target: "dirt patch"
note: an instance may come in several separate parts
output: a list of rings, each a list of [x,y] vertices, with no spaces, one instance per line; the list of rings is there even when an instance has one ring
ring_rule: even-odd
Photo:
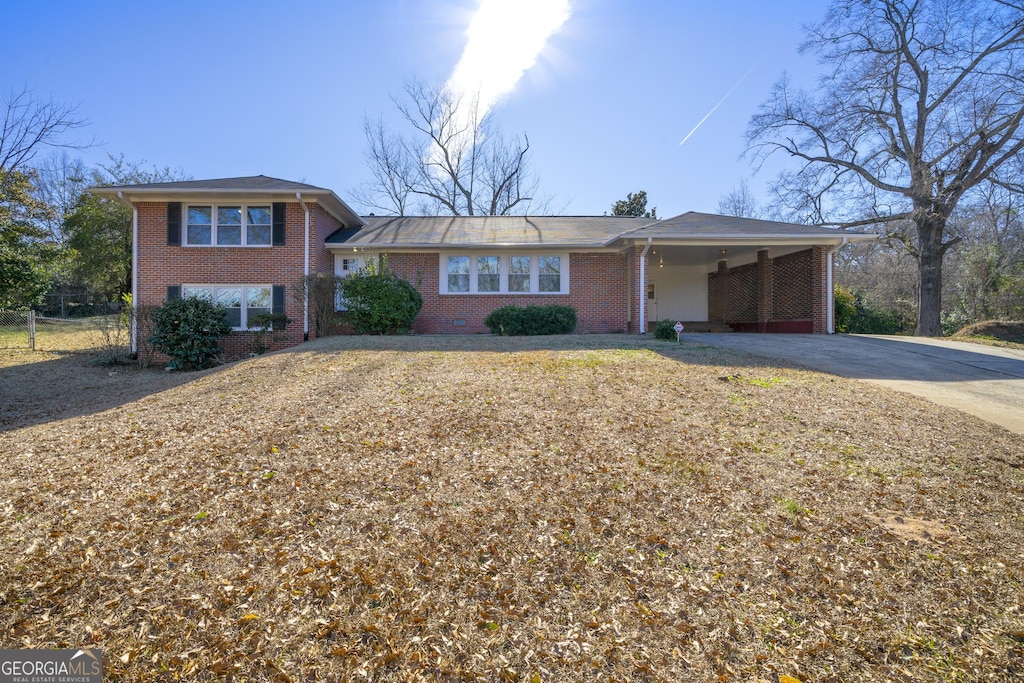
[[[877,524],[886,531],[906,541],[943,544],[955,533],[938,521],[919,519],[906,516],[896,511],[881,511],[874,515],[867,515],[867,518]]]
[[[160,388],[161,375],[136,376],[155,385],[120,404],[98,384],[65,388],[95,395],[97,405],[64,415],[57,401],[50,421],[11,429],[5,435],[5,475],[0,481],[0,648],[100,646],[115,680],[636,681],[736,681],[1017,680],[1024,669],[1020,588],[1024,581],[1024,476],[1019,466],[1024,438],[922,400],[705,346],[615,336],[541,338],[333,338],[192,376],[181,386]]]

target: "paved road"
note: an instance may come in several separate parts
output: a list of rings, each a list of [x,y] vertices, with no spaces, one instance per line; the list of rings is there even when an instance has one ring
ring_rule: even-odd
[[[812,369],[869,382],[923,397],[936,403],[952,407],[1002,426],[1016,433],[1024,434],[1024,351],[940,339],[863,335],[705,334],[683,334],[683,340],[714,345],[780,359]]]

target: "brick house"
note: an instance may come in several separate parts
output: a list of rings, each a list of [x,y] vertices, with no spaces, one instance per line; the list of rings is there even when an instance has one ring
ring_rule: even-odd
[[[273,347],[291,346],[314,336],[306,304],[293,294],[304,275],[315,273],[349,274],[371,259],[386,255],[388,267],[420,290],[425,304],[413,327],[416,333],[486,333],[483,321],[489,312],[504,305],[567,304],[577,309],[579,333],[646,332],[659,319],[683,320],[688,329],[730,329],[738,331],[832,333],[832,253],[845,242],[875,237],[823,228],[689,212],[666,220],[609,216],[447,216],[433,217],[359,216],[331,190],[262,176],[249,177],[91,188],[89,192],[123,202],[133,209],[133,301],[140,306],[158,305],[172,297],[204,296],[226,305],[234,331],[224,345],[229,352],[242,353],[248,344],[247,320],[260,312],[282,312],[291,320]]]

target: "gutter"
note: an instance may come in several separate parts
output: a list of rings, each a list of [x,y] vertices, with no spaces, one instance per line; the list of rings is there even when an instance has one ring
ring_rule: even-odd
[[[652,237],[647,237],[647,243],[640,256],[640,273],[638,285],[639,322],[640,334],[642,335],[646,333],[646,294],[645,290],[646,278],[646,260],[647,254],[652,245]]]
[[[847,238],[843,237],[841,243],[829,251],[827,265],[827,300],[828,304],[827,311],[827,333],[831,335],[835,333],[834,326],[834,317],[835,311],[833,273],[833,266],[834,254],[848,242]]]
[[[138,353],[138,328],[137,323],[138,301],[138,207],[125,197],[123,191],[117,191],[117,199],[124,204],[132,209],[132,236],[131,259],[131,276],[132,280],[131,293],[131,310],[129,335],[130,353],[134,354]]]
[[[310,209],[303,199],[301,191],[295,193],[296,198],[302,207],[305,213],[304,222],[304,290],[306,290],[303,297],[303,341],[309,341],[308,285],[308,278],[310,271]]]

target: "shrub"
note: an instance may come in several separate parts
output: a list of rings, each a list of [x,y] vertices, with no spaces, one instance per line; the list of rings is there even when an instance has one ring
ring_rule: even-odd
[[[654,337],[657,339],[673,341],[677,341],[677,334],[674,328],[675,324],[675,321],[670,319],[659,320],[656,326],[654,333]]]
[[[835,332],[840,333],[846,333],[850,331],[850,327],[857,312],[857,299],[853,292],[839,284],[834,285],[834,322]]]
[[[569,306],[553,304],[542,306],[528,306],[523,308],[511,305],[494,310],[483,321],[493,334],[512,336],[537,335],[570,334],[576,329],[577,317],[575,309]]]
[[[261,355],[269,350],[268,335],[274,342],[285,338],[281,335],[276,335],[272,333],[283,331],[291,321],[284,313],[266,313],[253,316],[248,323],[248,327],[252,332],[250,343],[250,352],[256,355]]]
[[[167,369],[193,370],[202,368],[214,357],[222,351],[219,340],[231,331],[226,309],[205,299],[191,297],[183,299],[172,299],[151,312],[153,335],[149,340],[155,349],[172,357]]]
[[[336,309],[344,277],[323,273],[314,273],[304,277],[294,288],[295,299],[301,304],[308,301],[308,311],[311,325],[318,339],[332,334],[338,321],[338,315]]]
[[[411,284],[389,271],[368,270],[345,277],[340,284],[341,293],[344,298],[348,318],[357,334],[391,334],[408,333],[422,306],[422,296]]]

